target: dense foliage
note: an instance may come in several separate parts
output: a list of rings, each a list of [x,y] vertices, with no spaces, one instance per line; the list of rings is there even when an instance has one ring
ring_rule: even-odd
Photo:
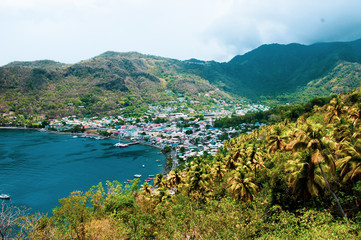
[[[258,122],[261,123],[272,124],[286,120],[289,121],[295,121],[302,115],[307,114],[312,112],[314,106],[323,106],[329,102],[335,95],[329,97],[325,97],[315,98],[308,102],[303,104],[291,105],[284,105],[276,107],[266,111],[260,111],[248,113],[242,116],[232,116],[230,117],[217,119],[214,124],[215,127],[220,128],[227,128],[231,127],[238,128],[240,124],[245,123],[254,123]]]
[[[328,104],[321,107],[316,105],[309,114],[301,116],[295,121],[283,121],[274,125],[269,125],[247,135],[241,135],[226,141],[215,157],[194,158],[183,168],[170,171],[168,175],[158,174],[154,180],[154,187],[145,182],[139,190],[139,180],[134,180],[131,185],[123,186],[117,182],[107,182],[105,188],[101,183],[85,193],[75,192],[68,197],[60,200],[60,207],[55,208],[51,217],[46,216],[40,219],[30,237],[36,239],[202,239],[206,238],[217,239],[354,239],[359,238],[361,218],[360,206],[361,202],[361,94],[358,90],[347,94],[336,96]]]

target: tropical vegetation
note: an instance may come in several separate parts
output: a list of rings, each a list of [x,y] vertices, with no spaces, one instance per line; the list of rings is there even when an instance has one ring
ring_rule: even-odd
[[[87,192],[73,192],[69,197],[59,200],[60,206],[54,209],[52,216],[44,216],[34,223],[29,237],[35,239],[236,239],[359,239],[361,228],[361,143],[360,139],[361,123],[361,92],[355,90],[349,93],[338,95],[331,99],[328,104],[321,106],[314,105],[313,110],[294,121],[287,119],[273,125],[268,125],[247,135],[243,134],[224,142],[224,147],[219,149],[215,157],[199,157],[191,159],[181,168],[174,169],[166,175],[159,174],[155,177],[153,187],[146,182],[140,186],[139,180],[133,180],[131,184],[124,186],[117,182],[109,182],[95,186]]]

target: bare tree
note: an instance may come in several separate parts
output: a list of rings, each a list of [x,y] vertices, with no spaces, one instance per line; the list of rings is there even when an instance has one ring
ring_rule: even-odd
[[[24,207],[19,207],[14,205],[7,201],[2,200],[0,207],[0,236],[2,240],[9,239],[23,239],[26,235],[33,227],[36,220],[36,216],[29,216],[29,209]]]

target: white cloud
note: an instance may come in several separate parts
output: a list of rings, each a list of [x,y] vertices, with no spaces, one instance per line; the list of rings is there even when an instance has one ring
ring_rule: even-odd
[[[335,1],[337,0],[308,0],[300,1],[278,0],[273,1],[261,0],[255,0],[251,1],[235,1],[229,12],[221,19],[208,29],[206,34],[210,38],[215,38],[228,48],[231,55],[239,54],[257,47],[262,44],[273,43],[286,43],[297,42],[305,44],[310,44],[321,41],[344,41],[353,40],[361,37],[361,15],[358,13],[361,8],[361,1],[355,0]]]
[[[119,51],[134,51],[181,59],[197,58],[209,60],[213,59],[222,61],[228,60],[235,55],[252,49],[264,43],[276,42],[280,43],[299,42],[308,44],[317,41],[349,40],[361,37],[359,9],[361,9],[361,1],[357,0],[293,0],[251,0],[182,0],[50,0],[0,0],[0,27],[2,31],[0,41],[0,65],[16,60],[33,60],[46,58],[66,62],[75,62],[89,58],[108,50]]]

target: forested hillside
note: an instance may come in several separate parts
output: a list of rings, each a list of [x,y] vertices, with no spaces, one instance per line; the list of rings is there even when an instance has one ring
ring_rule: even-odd
[[[138,182],[134,180],[132,185],[123,186],[116,182],[96,185],[88,193],[74,192],[68,198],[60,199],[60,207],[54,209],[54,216],[41,218],[35,226],[35,230],[31,233],[34,239],[116,239],[120,238],[139,239],[161,238],[170,239],[314,239],[360,239],[361,203],[361,143],[360,139],[361,121],[361,91],[355,91],[336,96],[323,106],[314,105],[312,110],[294,121],[287,119],[274,125],[269,125],[247,135],[241,135],[224,143],[224,147],[219,149],[215,157],[203,157],[195,158],[166,175],[158,174],[154,180],[154,188],[145,182],[138,191]]]
[[[125,53],[107,52],[88,60],[73,64],[64,64],[48,60],[29,62],[14,62],[0,68],[0,113],[6,113],[10,111],[27,116],[40,115],[51,118],[74,114],[79,115],[93,115],[98,114],[107,115],[119,113],[119,108],[134,106],[139,109],[147,103],[166,103],[177,98],[179,94],[183,97],[203,102],[208,103],[210,98],[246,98],[253,101],[276,105],[283,103],[301,103],[311,99],[316,96],[326,96],[348,91],[361,86],[359,71],[361,67],[361,40],[350,42],[340,43],[321,43],[308,46],[296,44],[282,45],[276,44],[264,45],[243,55],[237,56],[227,63],[220,63],[213,61],[201,61],[193,59],[185,61],[140,54],[135,52]]]
[[[162,104],[175,99],[180,96],[207,103],[212,98],[231,98],[228,94],[212,85],[208,81],[190,73],[180,73],[179,66],[180,61],[144,55],[136,53],[123,53],[107,52],[99,56],[73,65],[63,65],[49,61],[42,61],[30,63],[12,63],[0,69],[0,85],[1,89],[0,96],[0,111],[6,113],[10,111],[27,116],[40,115],[50,118],[72,115],[114,115],[119,114],[120,108],[129,107],[140,109],[150,103]],[[208,98],[204,97],[207,93]]]

